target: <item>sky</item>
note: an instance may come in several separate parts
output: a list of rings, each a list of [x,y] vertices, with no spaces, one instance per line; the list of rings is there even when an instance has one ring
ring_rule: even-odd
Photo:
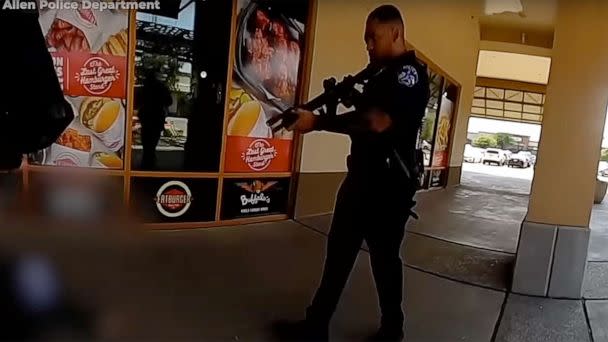
[[[190,30],[193,30],[194,26],[195,8],[195,3],[192,3],[179,14],[179,18],[177,20],[170,18],[162,17],[140,12],[137,13],[137,20],[152,22],[156,22],[160,24],[170,26],[177,27]],[[189,0],[182,0],[181,4],[182,8]]]
[[[472,117],[470,118],[468,132],[507,133],[530,136],[531,141],[539,141],[541,132],[541,126],[539,125],[495,120]],[[604,129],[602,147],[604,148],[608,148],[608,119]]]

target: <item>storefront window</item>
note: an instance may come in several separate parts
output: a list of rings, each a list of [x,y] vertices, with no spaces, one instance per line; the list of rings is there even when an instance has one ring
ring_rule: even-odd
[[[132,128],[132,168],[138,170],[151,170],[178,171],[184,168],[184,152],[188,134],[188,121],[193,114],[194,89],[193,85],[196,77],[193,73],[194,22],[197,2],[183,0],[175,19],[159,15],[144,13],[137,13],[137,35],[135,101]]]
[[[170,224],[182,222],[211,222],[216,220],[219,208],[218,197],[220,174],[220,159],[222,146],[224,111],[231,39],[232,2],[222,0],[192,1],[183,0],[177,12],[156,14],[138,13],[137,22],[138,28],[135,102],[132,131],[133,139],[132,169],[144,171],[162,171],[160,175],[150,175],[144,172],[132,177],[130,183],[131,190],[129,200],[134,213],[147,223],[160,224]],[[150,92],[146,95],[146,86],[150,87]],[[171,95],[165,103],[167,92]],[[151,82],[146,78],[154,77]]]
[[[443,82],[444,78],[440,75],[429,68],[429,82],[431,95],[427,107],[420,134],[420,147],[422,148],[424,155],[424,166],[431,167],[431,162],[435,137],[435,129],[438,115],[439,101],[442,91]]]
[[[296,103],[301,84],[300,78],[305,40],[306,20],[308,12],[308,1],[265,1],[239,0],[237,8],[237,26],[233,66],[234,70],[231,83],[227,117],[225,171],[229,173],[268,172],[290,172],[292,161],[293,133],[283,130],[274,133],[266,122]]]
[[[127,101],[129,38],[129,12],[124,10],[106,10],[108,11],[54,9],[46,8],[40,12],[40,23],[49,51],[52,55],[58,78],[66,99],[72,107],[75,117],[73,121],[56,142],[46,149],[30,156],[30,163],[36,165],[112,169],[123,169],[125,153],[125,133],[128,105]]]
[[[226,117],[224,174],[256,173],[258,177],[223,179],[221,219],[226,220],[287,213],[289,196],[292,181],[289,176],[279,174],[291,172],[293,149],[293,134],[283,129],[274,133],[266,122],[299,102],[302,83],[309,4],[308,0],[285,1],[275,0],[262,1],[238,0],[237,11],[233,66]]]
[[[75,110],[76,118],[57,142],[47,149],[31,156],[31,164],[111,169],[92,173],[111,183],[112,203],[128,202],[130,213],[150,226],[175,228],[177,224],[212,224],[227,220],[242,220],[262,216],[287,217],[292,186],[293,133],[283,130],[273,132],[266,122],[301,101],[305,68],[306,37],[311,0],[255,0],[175,0],[163,5],[161,10],[141,11],[60,10],[41,12],[40,21],[66,98]],[[65,194],[52,188],[44,191],[49,168],[31,168],[25,174],[24,188],[35,187],[40,193]],[[74,183],[73,177],[66,177],[66,183]],[[47,197],[40,195],[42,206]]]
[[[441,97],[439,113],[439,119],[437,124],[437,128],[435,136],[435,142],[433,150],[433,161],[432,166],[445,168],[448,167],[449,161],[449,146],[452,127],[453,116],[458,92],[458,88],[447,80],[444,85]]]

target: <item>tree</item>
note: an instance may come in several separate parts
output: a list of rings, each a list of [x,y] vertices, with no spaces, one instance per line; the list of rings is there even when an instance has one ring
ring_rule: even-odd
[[[496,142],[496,146],[501,149],[506,149],[513,144],[513,140],[509,134],[503,133],[498,133],[494,135]]]
[[[435,119],[436,118],[433,117],[429,118],[425,118],[425,120],[423,126],[421,135],[421,139],[430,143],[433,137],[433,132],[435,124]]]
[[[473,146],[475,147],[484,148],[493,148],[497,147],[497,142],[495,138],[491,136],[484,135],[484,136],[477,137],[473,142]]]
[[[601,157],[601,161],[604,161],[608,162],[608,149],[603,149],[602,152]]]
[[[178,80],[179,69],[183,66],[183,62],[178,61],[176,58],[168,56],[144,53],[136,64],[137,76],[144,76],[146,68],[158,71],[164,77],[164,82],[171,91],[178,91]]]

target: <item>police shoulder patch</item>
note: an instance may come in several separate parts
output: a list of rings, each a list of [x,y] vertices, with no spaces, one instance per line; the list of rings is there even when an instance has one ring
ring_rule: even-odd
[[[405,65],[402,69],[398,76],[398,80],[399,84],[409,87],[412,87],[418,83],[419,77],[417,70],[412,66],[410,65]]]

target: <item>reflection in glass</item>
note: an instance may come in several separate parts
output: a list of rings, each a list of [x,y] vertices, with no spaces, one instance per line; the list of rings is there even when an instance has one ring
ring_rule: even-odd
[[[145,13],[137,13],[136,81],[134,113],[132,131],[133,136],[132,145],[133,152],[132,161],[134,169],[176,171],[183,170],[184,150],[188,132],[188,121],[192,113],[192,106],[194,98],[194,77],[192,65],[193,61],[194,22],[196,2],[182,0],[182,7],[176,19]],[[148,107],[149,102],[153,102],[155,109],[144,112],[141,110]],[[170,95],[169,101],[164,100],[167,90]],[[145,83],[149,84],[148,88],[156,88],[147,92]],[[158,82],[152,80],[162,81],[162,87],[156,86]],[[155,77],[149,78],[155,73]]]
[[[429,69],[429,82],[431,95],[427,107],[420,134],[420,147],[422,148],[424,155],[424,166],[431,166],[431,160],[435,131],[436,122],[438,113],[439,99],[440,98],[443,81],[443,77],[440,75]]]
[[[449,156],[450,135],[452,130],[452,124],[458,90],[458,88],[445,79],[439,107],[439,112],[436,127],[435,137],[433,147],[433,156],[432,167],[447,167],[449,162],[448,158]]]
[[[140,133],[141,145],[143,150],[142,163],[142,168],[150,170],[156,167],[156,152],[161,136],[165,132],[166,115],[169,107],[174,103],[169,89],[165,83],[160,79],[159,71],[151,68],[145,70],[145,76],[143,84],[139,90],[138,117],[140,125]]]

